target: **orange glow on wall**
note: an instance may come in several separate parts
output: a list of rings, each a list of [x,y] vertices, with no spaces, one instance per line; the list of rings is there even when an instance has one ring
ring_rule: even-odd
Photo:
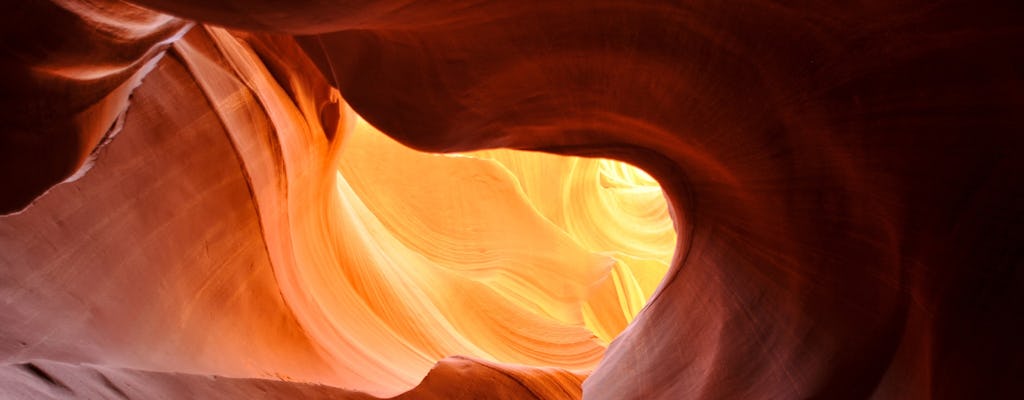
[[[808,6],[772,1],[677,1],[139,0],[44,0],[15,2],[2,13],[0,171],[0,399],[137,398],[420,400],[490,399],[835,399],[1024,398],[1024,256],[1024,95],[1024,13],[1006,1],[877,1]]]
[[[675,247],[676,236],[661,189],[651,177],[635,167],[615,161],[506,150],[444,155],[418,152],[395,142],[359,118],[343,141],[336,178],[336,218],[329,218],[333,262],[299,264],[296,273],[298,285],[283,294],[314,341],[340,365],[351,365],[352,354],[359,353],[365,357],[359,368],[342,374],[342,381],[379,395],[399,392],[415,386],[436,362],[448,356],[464,355],[496,362],[565,369],[584,376],[598,364],[608,343],[637,315],[666,272]]]

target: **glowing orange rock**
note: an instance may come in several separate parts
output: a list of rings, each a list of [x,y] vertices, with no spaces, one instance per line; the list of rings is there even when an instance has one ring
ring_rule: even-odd
[[[0,397],[184,397],[207,394],[368,397],[364,394],[265,379],[356,385],[380,394],[400,391],[426,372],[426,379],[400,398],[506,397],[622,399],[819,398],[1020,398],[1024,304],[1020,263],[1024,153],[1020,6],[1004,1],[900,1],[839,3],[816,7],[768,1],[510,1],[134,0],[160,12],[113,0],[4,2],[0,156],[2,213],[0,238]],[[538,239],[515,237],[496,256],[543,244],[523,266],[566,256],[578,261],[564,275],[582,279],[558,285],[552,265],[540,265],[540,274],[480,268],[490,255],[427,237],[423,222],[445,219],[423,209],[438,193],[412,193],[422,204],[364,202],[376,195],[354,170],[338,176],[346,137],[358,124],[348,105],[393,139],[422,150],[462,152],[503,147],[619,159],[644,168],[663,186],[681,239],[652,300],[608,347],[593,373],[492,362],[499,357],[582,367],[592,364],[604,342],[625,325],[651,287],[664,253],[646,244],[669,242],[663,223],[647,233],[634,226],[664,213],[649,195],[618,197],[644,176],[607,167],[478,154],[458,165],[495,161],[479,177],[499,183],[515,229],[537,228]],[[500,340],[447,309],[515,323]],[[608,191],[569,207],[550,201],[552,192],[601,193],[588,179]],[[629,231],[651,242],[622,253],[606,252]],[[612,202],[631,212],[587,227]],[[503,228],[460,223],[495,243]],[[480,358],[449,358],[427,365],[449,349],[467,350]],[[483,299],[479,304],[445,304],[451,292]],[[424,170],[391,181],[397,194]],[[475,198],[483,184],[474,181],[458,193]],[[435,237],[474,238],[470,230],[454,230]],[[435,310],[424,327],[406,318]],[[409,209],[423,221],[402,220],[396,209]],[[470,214],[501,224],[500,218],[473,210]]]
[[[507,363],[564,368],[585,373],[597,365],[605,344],[633,318],[665,271],[675,237],[660,189],[649,178],[606,160],[567,159],[569,175],[555,181],[565,186],[561,194],[532,202],[522,188],[535,184],[525,176],[515,177],[501,162],[470,156],[423,154],[400,145],[360,120],[344,135],[337,180],[337,211],[327,211],[330,225],[323,228],[333,262],[296,264],[295,287],[283,286],[283,291],[304,327],[336,362],[343,386],[391,396],[413,387],[437,361],[451,355],[466,355]],[[576,220],[572,234],[536,211],[554,205],[579,217],[592,202],[635,199],[656,201],[646,225],[657,233],[659,225],[667,241],[649,243],[646,252],[606,244],[607,257],[580,244],[597,236],[630,242],[650,235],[650,231],[603,231],[600,222],[614,223],[612,214],[628,212],[617,204],[592,212],[603,213],[594,219]],[[617,250],[626,257],[662,256],[637,265],[651,270],[634,276],[630,267],[610,256]],[[599,178],[620,178],[619,184],[629,186],[631,178],[639,177],[646,186],[610,188],[602,200]],[[561,161],[555,156],[538,154],[519,155],[520,167]],[[575,164],[603,166],[628,175],[615,174],[596,168],[575,170]],[[580,191],[578,180],[595,185],[591,191]],[[364,354],[364,360],[355,364],[352,354]],[[501,157],[504,151],[487,155]]]

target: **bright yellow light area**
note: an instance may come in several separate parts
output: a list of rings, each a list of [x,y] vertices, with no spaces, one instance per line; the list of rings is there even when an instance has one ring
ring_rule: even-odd
[[[402,146],[360,119],[344,138],[336,182],[336,207],[331,207],[320,228],[332,242],[308,251],[318,259],[333,259],[334,264],[301,265],[293,272],[296,289],[288,294],[304,305],[293,309],[327,355],[361,368],[344,371],[346,379],[378,393],[415,385],[438,360],[452,355],[466,355],[496,362],[561,368],[586,374],[598,364],[607,345],[638,314],[667,271],[677,237],[662,193],[655,180],[639,169],[620,162],[508,150],[495,150],[453,155],[426,154]]]
[[[614,160],[561,156],[544,153],[499,149],[470,153],[474,157],[497,161],[514,177],[529,202],[537,212],[587,250],[613,258],[616,262],[605,280],[593,290],[582,308],[585,326],[606,344],[622,331],[644,306],[665,274],[674,252],[676,235],[663,193],[656,180],[642,170],[629,164]]]

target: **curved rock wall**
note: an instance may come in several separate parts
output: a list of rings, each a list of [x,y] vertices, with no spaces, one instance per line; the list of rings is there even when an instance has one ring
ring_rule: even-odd
[[[143,1],[138,4],[184,18],[251,31],[299,34],[296,38],[201,27],[179,39],[189,22],[117,2],[33,2],[6,13],[4,81],[6,127],[3,136],[4,211],[28,209],[0,220],[3,315],[0,354],[10,365],[41,359],[139,369],[253,377],[266,376],[340,384],[324,354],[286,296],[301,277],[281,274],[331,251],[318,240],[322,215],[346,134],[357,123],[337,94],[367,121],[402,143],[422,150],[461,151],[505,147],[620,159],[649,171],[666,192],[680,237],[669,271],[647,306],[614,343],[581,387],[586,398],[1003,398],[1020,396],[1024,298],[1020,243],[1024,221],[1022,157],[1024,59],[1016,48],[1024,37],[1021,8],[1013,2],[897,1],[812,6],[776,3],[576,1],[562,2],[253,1]],[[473,397],[491,379],[519,382],[485,393],[497,396],[576,397],[582,377],[564,371],[508,366],[469,358],[439,362],[409,397]],[[89,154],[97,154],[96,166],[76,180],[47,189],[79,169]],[[112,125],[121,135],[97,148]],[[72,21],[55,30],[37,21]]]

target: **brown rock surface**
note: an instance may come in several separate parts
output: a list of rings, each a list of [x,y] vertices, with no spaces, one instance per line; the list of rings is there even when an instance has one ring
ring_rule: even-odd
[[[1016,2],[897,1],[815,5],[766,2],[496,1],[492,2],[147,0],[136,3],[201,23],[183,37],[191,22],[115,1],[36,1],[4,6],[2,171],[3,211],[25,210],[0,218],[0,383],[14,397],[87,396],[105,390],[95,371],[111,371],[124,397],[246,396],[265,389],[268,397],[357,394],[267,378],[309,382],[416,398],[665,398],[1016,398],[1024,375],[1024,274],[1021,263],[1024,222],[1024,55],[1017,49],[1024,36],[1024,14]],[[347,253],[332,244],[345,220],[335,210],[337,164],[357,120],[331,86],[368,122],[406,145],[436,152],[506,147],[621,159],[643,168],[658,180],[668,197],[680,238],[667,276],[649,302],[580,386],[585,373],[457,357],[388,370],[387,356],[425,352],[407,337],[370,329],[375,303],[334,325],[316,322],[308,313],[317,303],[302,272]],[[347,364],[321,340],[337,332],[353,335]],[[75,180],[55,186],[93,154],[96,165]]]

